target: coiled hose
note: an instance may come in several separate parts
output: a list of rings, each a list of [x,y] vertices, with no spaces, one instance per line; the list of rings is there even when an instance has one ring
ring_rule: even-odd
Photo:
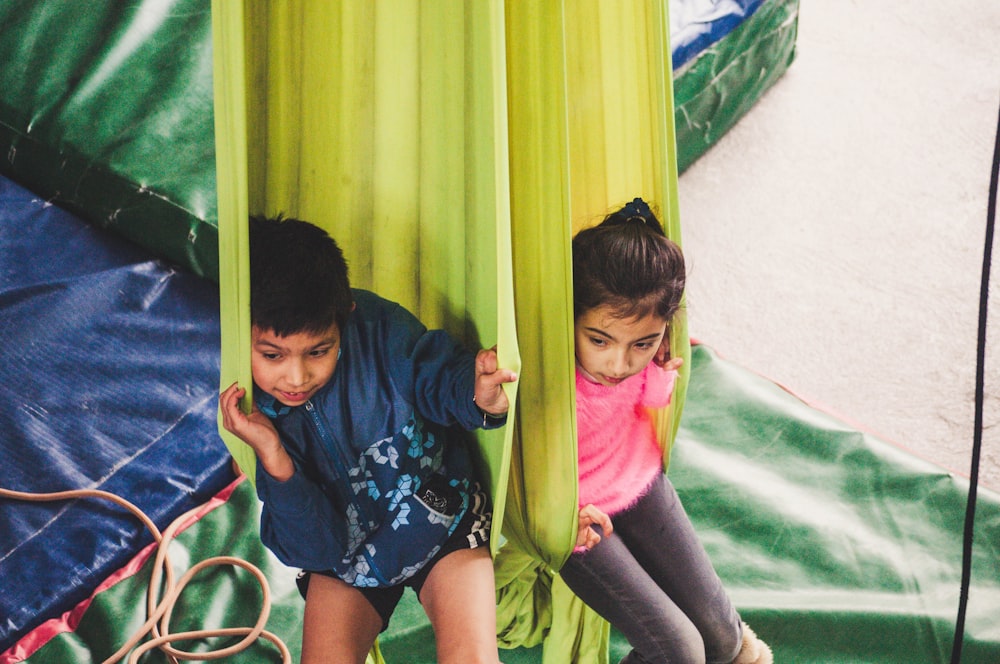
[[[173,521],[162,533],[147,515],[129,501],[109,492],[88,489],[70,490],[51,493],[32,493],[0,489],[0,498],[34,502],[49,502],[85,498],[97,498],[112,502],[126,509],[142,522],[152,534],[157,545],[157,552],[147,590],[147,621],[112,655],[104,660],[102,664],[116,664],[130,654],[128,664],[136,664],[141,656],[157,647],[172,664],[190,660],[216,660],[244,651],[262,637],[271,642],[279,649],[284,664],[291,664],[291,655],[285,643],[276,635],[264,629],[270,613],[271,595],[268,582],[261,570],[247,561],[231,556],[217,556],[206,559],[193,566],[176,582],[168,554],[168,546],[181,528],[195,518],[201,507],[190,510]],[[245,569],[257,579],[262,591],[261,611],[254,627],[239,627],[195,630],[170,634],[169,622],[176,603],[186,586],[198,573],[208,567],[230,565]],[[176,641],[243,636],[239,642],[220,649],[197,653],[175,649],[171,644]],[[148,636],[152,638],[140,644]]]

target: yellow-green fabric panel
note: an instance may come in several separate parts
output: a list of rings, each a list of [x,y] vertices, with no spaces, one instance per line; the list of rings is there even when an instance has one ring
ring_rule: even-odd
[[[578,229],[597,223],[605,214],[638,195],[657,206],[669,236],[680,243],[680,229],[666,0],[634,0],[611,5],[594,0],[568,3],[547,0],[530,4],[512,3],[507,9],[511,152],[510,159],[516,302],[520,348],[524,363],[518,429],[515,436],[515,489],[510,499],[522,512],[508,527],[510,540],[558,569],[571,551],[576,527],[576,453],[571,254],[570,237]],[[684,366],[672,406],[657,413],[666,464],[682,406],[688,372]],[[684,315],[671,328],[673,354],[689,359],[690,351]]]
[[[252,4],[245,18],[248,118],[248,210],[302,217],[325,227],[341,242],[351,266],[353,283],[401,302],[432,327],[444,327],[472,346],[499,344],[502,365],[521,371],[518,410],[503,433],[484,434],[479,441],[498,508],[495,534],[502,528],[511,549],[534,561],[507,589],[533,589],[538,579],[549,578],[548,658],[564,657],[566,647],[595,663],[606,660],[606,626],[550,579],[571,551],[576,532],[577,484],[570,237],[621,203],[639,195],[658,206],[670,237],[680,241],[665,0],[633,0],[621,3],[543,1],[535,3],[316,2]],[[662,439],[668,451],[685,393],[686,367],[672,407],[660,414]],[[690,353],[683,319],[671,330],[674,354]],[[520,605],[514,621],[539,618],[540,604]],[[507,569],[498,564],[498,586],[504,587]]]
[[[576,529],[576,492],[575,409],[573,401],[572,294],[570,247],[569,155],[564,35],[565,11],[561,2],[547,0],[533,3],[510,3],[506,6],[510,150],[511,207],[515,296],[519,345],[524,367],[521,378],[519,407],[505,535],[516,546],[559,568],[572,546]]]
[[[618,2],[544,0],[530,4],[510,3],[507,12],[511,153],[510,158],[515,286],[519,341],[524,364],[505,532],[509,541],[497,558],[498,632],[502,646],[533,645],[543,638],[545,662],[608,662],[608,625],[569,591],[552,570],[558,570],[571,552],[576,534],[577,476],[572,297],[571,234],[598,222],[609,212],[638,195],[657,207],[668,236],[680,243],[667,0],[634,0]],[[672,405],[655,413],[666,466],[685,397],[690,349],[685,318],[681,314],[670,330],[672,353],[685,359]]]
[[[609,623],[600,617],[572,592],[558,575],[553,578],[552,586],[553,619],[550,631],[544,643],[542,664],[608,664],[611,627]]]
[[[246,20],[248,62],[249,166],[249,209],[266,214],[282,213],[310,221],[328,230],[346,253],[353,285],[372,290],[412,310],[428,327],[446,329],[471,348],[497,346],[502,366],[519,371],[511,266],[503,14],[502,2],[425,3],[412,0],[382,3],[314,0],[295,2],[249,4]],[[497,537],[503,520],[513,426],[476,434],[494,504]],[[514,402],[516,385],[507,392]]]
[[[569,104],[571,204],[573,232],[598,223],[605,215],[638,195],[656,209],[668,236],[681,245],[681,233],[677,186],[676,145],[673,117],[672,73],[667,2],[644,0],[612,3],[590,0],[570,4],[572,11],[567,12],[567,48]],[[664,464],[667,465],[686,391],[688,368],[683,368],[672,406],[656,412],[659,435],[664,447]],[[684,312],[671,328],[672,354],[690,361],[690,349]]]
[[[220,389],[237,381],[248,388],[252,383],[249,349],[250,329],[249,302],[249,246],[246,220],[248,214],[246,124],[246,100],[243,10],[242,2],[212,0],[214,104],[219,238],[219,268],[221,347]],[[222,428],[220,417],[219,432],[235,461],[251,480],[255,479],[255,455],[250,447]]]

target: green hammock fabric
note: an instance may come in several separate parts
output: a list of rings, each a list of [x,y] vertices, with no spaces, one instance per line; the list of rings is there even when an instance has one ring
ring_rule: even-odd
[[[519,371],[513,307],[506,158],[507,145],[501,23],[496,16],[502,5],[477,3],[460,12],[441,4],[401,3],[390,12],[368,2],[254,3],[244,17],[239,3],[216,3],[220,42],[216,46],[221,60],[231,53],[233,80],[217,80],[217,140],[224,145],[228,133],[238,148],[218,151],[220,236],[242,238],[223,243],[229,254],[220,254],[220,291],[232,310],[223,310],[223,386],[228,384],[248,366],[248,312],[242,283],[246,210],[302,217],[325,228],[341,243],[351,268],[352,283],[402,303],[431,327],[444,327],[472,348],[497,345],[502,365]],[[501,524],[510,453],[510,431],[479,433],[480,448],[493,494],[499,497],[495,519]],[[252,477],[254,460],[246,446],[222,432],[243,469]],[[250,121],[225,118],[226,95],[240,98],[231,104]],[[223,195],[223,184],[230,179],[245,184],[231,187],[232,197]]]
[[[554,574],[571,552],[576,532],[577,483],[570,240],[574,231],[597,222],[615,206],[638,195],[659,204],[668,235],[680,242],[667,2],[599,3],[511,3],[507,9],[509,96],[514,102],[510,108],[512,225],[520,348],[524,363],[505,533],[509,541],[496,560],[498,592],[498,634],[503,647],[530,646],[545,640],[545,662],[607,662],[608,625],[576,599]],[[685,367],[672,408],[661,413],[659,424],[666,464],[684,399],[687,371]],[[672,328],[671,341],[676,354],[689,357],[686,324],[682,317]]]
[[[446,328],[474,348],[497,344],[502,364],[521,372],[516,408],[503,432],[479,434],[479,450],[495,502],[493,553],[505,538],[507,551],[497,558],[498,576],[507,580],[506,560],[527,555],[539,580],[560,567],[574,546],[577,507],[570,239],[574,229],[594,223],[615,206],[638,195],[659,204],[669,235],[680,240],[667,0],[638,0],[622,3],[442,3],[294,2],[241,4],[215,1],[213,12],[216,59],[216,113],[223,346],[221,385],[249,381],[245,219],[247,211],[286,214],[310,220],[329,230],[345,248],[355,284],[401,302],[432,327]],[[607,626],[556,583],[551,592],[553,622],[542,629],[567,647],[554,661],[606,649],[605,638],[582,646],[579,634],[607,634]],[[658,416],[666,462],[684,398],[685,368],[672,407]],[[505,597],[534,591],[535,581],[521,575],[500,589],[501,614],[509,616]],[[253,452],[223,431],[223,436],[243,470],[253,478]],[[689,354],[684,319],[671,330],[674,353]],[[518,624],[534,621],[534,613],[515,610],[510,619]]]
[[[637,195],[659,204],[669,236],[680,241],[669,51],[667,35],[667,2],[602,3],[547,3],[509,5],[507,19],[509,42],[517,45],[508,52],[511,139],[512,225],[519,338],[524,363],[518,437],[523,457],[532,461],[520,469],[530,490],[525,496],[526,539],[537,547],[537,555],[558,568],[569,553],[575,532],[575,503],[565,528],[552,522],[550,505],[566,502],[568,488],[576,485],[575,425],[573,371],[570,239],[575,230],[597,222],[611,209]],[[682,319],[673,327],[671,340],[677,354],[688,356],[686,323]],[[683,403],[685,370],[674,406],[678,416]],[[671,440],[677,418],[662,430],[664,441]]]

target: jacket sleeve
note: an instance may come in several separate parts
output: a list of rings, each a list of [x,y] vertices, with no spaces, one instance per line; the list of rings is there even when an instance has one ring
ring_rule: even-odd
[[[466,429],[499,427],[506,423],[506,417],[486,417],[473,400],[475,385],[475,354],[466,349],[443,330],[428,330],[411,314],[399,306],[393,321],[393,329],[387,340],[390,351],[394,356],[390,361],[397,385],[412,401],[421,416],[443,425],[457,424]]]
[[[332,569],[346,554],[345,544],[348,540],[347,525],[343,516],[336,513],[320,485],[309,479],[296,462],[296,471],[292,477],[282,483],[267,473],[259,463],[257,470],[257,493],[263,504],[261,518],[261,540],[283,564],[312,571]],[[316,524],[328,524],[321,529]]]

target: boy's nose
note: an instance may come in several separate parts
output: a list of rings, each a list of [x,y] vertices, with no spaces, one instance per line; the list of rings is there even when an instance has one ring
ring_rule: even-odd
[[[291,363],[287,377],[289,383],[291,387],[297,387],[305,384],[308,380],[308,372],[307,368],[303,362],[299,361]]]

